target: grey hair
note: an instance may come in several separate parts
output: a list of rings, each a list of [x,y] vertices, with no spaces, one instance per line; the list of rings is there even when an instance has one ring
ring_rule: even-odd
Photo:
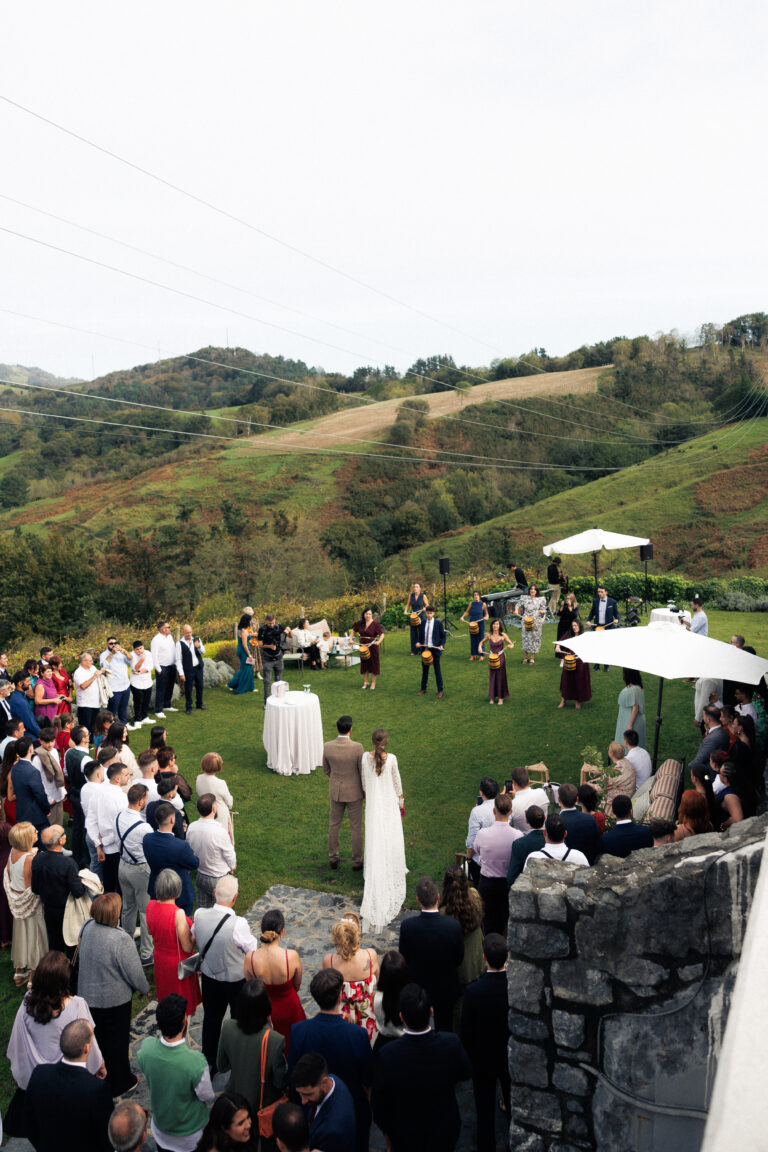
[[[173,869],[165,868],[159,874],[155,882],[155,899],[159,901],[163,901],[177,898],[181,894],[182,888],[182,883],[178,874]]]
[[[217,880],[214,891],[217,902],[227,904],[232,901],[237,897],[239,887],[237,879],[231,875],[225,875]]]
[[[125,1101],[115,1106],[109,1121],[108,1131],[110,1142],[116,1152],[133,1152],[140,1147],[147,1125],[147,1113],[136,1101]]]
[[[54,824],[44,829],[41,835],[42,844],[47,848],[55,845],[58,841],[65,834],[63,826]]]

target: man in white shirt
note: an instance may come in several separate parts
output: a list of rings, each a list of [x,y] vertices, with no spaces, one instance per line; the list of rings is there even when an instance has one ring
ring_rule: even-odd
[[[466,842],[467,855],[470,879],[476,888],[480,874],[480,868],[477,861],[473,859],[475,853],[474,848],[476,835],[481,828],[489,827],[494,821],[494,801],[499,791],[498,783],[492,778],[486,776],[480,781],[478,802],[470,813],[468,823],[468,832]]]
[[[105,777],[105,771],[103,765],[96,761],[91,760],[83,766],[83,774],[86,780],[81,790],[80,799],[83,815],[86,848],[89,858],[89,869],[103,880],[103,864],[99,861],[96,845],[89,832],[89,813],[92,809],[95,814],[98,793],[103,788],[108,787]],[[96,830],[95,824],[91,820],[91,828]]]
[[[540,807],[544,812],[548,811],[550,801],[547,792],[542,788],[531,788],[528,771],[522,765],[514,768],[511,775],[513,790],[512,816],[510,822],[512,826],[525,834],[532,831],[525,817],[526,809],[532,805]]]
[[[626,758],[635,766],[636,790],[648,781],[652,774],[652,759],[647,750],[639,746],[639,734],[631,728],[623,733],[623,740],[627,753]]]
[[[701,595],[696,592],[691,601],[691,607],[692,617],[690,622],[684,620],[683,616],[679,617],[681,622],[691,633],[708,636],[708,619],[703,609],[703,601]]]
[[[142,964],[146,966],[153,962],[153,943],[146,924],[146,908],[149,901],[148,888],[150,870],[143,851],[142,841],[152,830],[145,820],[143,813],[147,803],[147,789],[141,781],[129,787],[126,807],[116,815],[116,829],[118,836],[120,857],[118,875],[122,895],[121,926],[132,938],[135,932],[138,912],[140,932],[140,956]]]
[[[565,825],[560,815],[547,816],[544,829],[545,841],[545,847],[530,854],[527,858],[523,870],[527,870],[532,860],[554,860],[568,863],[584,867],[589,867],[589,862],[584,854],[577,850],[568,848],[566,842],[567,835]]]
[[[737,702],[735,706],[735,711],[742,716],[750,716],[756,726],[757,724],[757,712],[753,703],[754,695],[753,689],[746,685],[738,684],[734,686],[734,694]]]
[[[100,664],[109,674],[108,682],[110,693],[108,709],[113,712],[114,718],[127,725],[127,712],[129,692],[129,681],[130,659],[129,655],[114,636],[110,636],[107,641],[107,647],[100,655]]]
[[[151,699],[152,678],[151,673],[155,667],[151,654],[145,651],[143,644],[139,639],[133,642],[130,666],[130,689],[133,700],[134,712],[134,720],[133,729],[138,729],[145,723],[151,723],[148,717]]]
[[[184,624],[182,631],[182,636],[175,646],[175,664],[180,683],[184,689],[186,714],[190,715],[192,711],[192,695],[194,686],[196,705],[197,710],[207,710],[203,704],[203,657],[205,648],[200,638],[194,636],[190,624]]]
[[[172,695],[176,671],[176,648],[168,621],[161,621],[157,632],[150,643],[150,652],[156,673],[155,696],[155,713],[156,717],[163,719],[167,711],[175,712],[179,710],[171,706]]]
[[[77,711],[79,723],[87,727],[92,736],[96,716],[101,706],[101,698],[97,681],[100,676],[107,676],[103,669],[94,667],[93,657],[90,652],[83,652],[80,659],[80,663],[73,675],[73,681],[75,685]]]
[[[213,908],[216,885],[219,879],[235,870],[237,862],[234,848],[225,827],[216,819],[217,804],[213,794],[205,794],[197,800],[197,809],[201,818],[190,825],[187,831],[187,841],[199,860],[197,875],[198,908]]]
[[[119,841],[115,822],[118,812],[127,807],[128,801],[123,788],[130,780],[130,770],[122,762],[115,760],[109,766],[107,773],[108,785],[96,793],[95,803],[89,803],[86,818],[86,830],[96,848],[98,859],[103,866],[103,880],[105,892],[115,892],[118,888],[118,875],[120,856]]]
[[[143,784],[147,790],[147,804],[160,800],[157,783],[155,777],[158,770],[158,764],[156,752],[150,748],[138,754],[137,763],[142,777],[137,783]]]
[[[6,730],[7,734],[0,744],[0,760],[4,754],[6,749],[10,743],[22,737],[25,733],[24,722],[19,718],[13,716],[6,726]],[[14,690],[12,682],[8,682],[10,685],[10,691]]]

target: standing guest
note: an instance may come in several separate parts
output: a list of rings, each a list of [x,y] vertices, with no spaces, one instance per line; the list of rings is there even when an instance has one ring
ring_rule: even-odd
[[[435,618],[435,608],[428,604],[425,610],[425,621],[419,629],[419,638],[415,647],[422,653],[422,670],[420,695],[426,694],[429,671],[430,666],[434,668],[438,699],[443,698],[443,679],[441,669],[441,658],[444,648],[446,637],[446,631],[443,623]]]
[[[105,708],[101,708],[97,712],[92,731],[94,750],[97,753],[106,740],[106,735],[110,727],[114,721],[114,716],[112,712]]]
[[[178,789],[177,780],[162,778],[157,786],[158,799],[147,804],[145,812],[145,818],[152,832],[158,830],[156,813],[161,804],[170,803],[174,808],[174,814],[173,835],[181,840],[186,840],[185,810],[179,810],[176,806]]]
[[[429,606],[429,602],[419,583],[414,583],[407,597],[403,613],[410,618],[410,637],[411,655],[418,654],[418,643],[420,630],[425,621],[425,609]]]
[[[158,623],[158,629],[150,644],[150,652],[156,675],[155,692],[155,716],[164,720],[166,712],[174,712],[179,710],[171,706],[176,670],[176,646],[171,634],[170,624],[166,619]]]
[[[30,688],[30,676],[25,670],[15,672],[13,678],[14,689],[8,699],[8,703],[12,716],[23,721],[26,734],[36,738],[39,733],[39,726],[35,718],[34,713],[27,695]]]
[[[38,831],[27,820],[14,825],[9,832],[11,852],[3,873],[3,885],[13,918],[11,957],[14,968],[14,982],[16,986],[24,984],[31,978],[41,957],[48,951],[48,941],[40,897],[31,890],[31,868],[33,860],[38,850],[34,846]]]
[[[85,765],[83,771],[85,778],[85,783],[81,789],[80,800],[83,812],[84,826],[85,849],[88,859],[86,866],[97,875],[99,879],[103,879],[103,865],[99,860],[96,846],[88,832],[89,811],[93,805],[95,812],[101,788],[107,786],[103,765],[96,760],[89,760]]]
[[[14,690],[13,684],[10,680],[4,679],[0,679],[0,734],[7,738],[12,726],[17,723],[17,718],[12,714],[9,702],[11,694]],[[0,754],[2,754],[2,745],[0,745]]]
[[[706,733],[693,759],[688,766],[690,771],[695,767],[707,768],[712,754],[717,751],[727,751],[730,746],[730,737],[728,732],[721,724],[721,709],[712,705],[707,705],[703,708],[702,719]]]
[[[522,567],[515,561],[508,564],[508,571],[514,576],[516,588],[525,591],[528,589],[528,580]]]
[[[479,831],[475,841],[475,849],[480,861],[481,872],[478,889],[484,905],[484,916],[483,927],[484,933],[495,932],[506,935],[508,916],[508,890],[506,882],[513,842],[522,837],[523,833],[509,824],[512,807],[512,798],[506,793],[497,795],[494,804],[494,824]]]
[[[175,646],[175,655],[176,671],[185,694],[185,710],[187,715],[192,715],[192,696],[194,687],[195,699],[195,707],[199,710],[208,710],[203,703],[204,676],[203,667],[203,657],[206,649],[200,638],[193,635],[193,630],[189,624],[184,624],[182,630],[182,636]]]
[[[618,627],[619,623],[618,606],[616,600],[608,596],[604,584],[599,584],[597,590],[597,595],[593,600],[587,620],[587,625],[593,627],[597,630],[602,630],[612,627]],[[595,671],[600,669],[599,663],[594,665]],[[608,670],[609,665],[604,665],[604,670]]]
[[[282,1096],[288,1077],[284,1037],[270,1025],[270,1001],[263,981],[258,978],[245,980],[237,995],[234,1011],[222,1024],[216,1060],[218,1073],[231,1072],[226,1090],[244,1095],[253,1111],[271,1105]],[[262,1053],[264,1068],[262,1076]]]
[[[485,969],[482,951],[482,938],[483,902],[476,888],[471,887],[460,866],[454,865],[445,870],[439,910],[442,915],[453,917],[461,926],[464,943],[464,957],[457,969],[457,977],[459,985],[459,995],[453,1005],[453,1031],[458,1033],[461,1017],[463,995],[466,987],[481,976]]]
[[[66,946],[63,937],[63,919],[68,896],[79,897],[85,893],[86,889],[78,874],[77,865],[71,857],[63,854],[66,837],[61,825],[51,825],[42,832],[42,850],[33,858],[31,870],[31,889],[41,898],[46,929],[50,948],[71,955],[73,950]]]
[[[148,1114],[140,1105],[133,1101],[125,1101],[116,1105],[110,1118],[108,1132],[111,1145],[115,1152],[141,1152],[146,1136],[149,1120]]]
[[[291,1077],[291,1085],[305,1109],[310,1125],[310,1146],[315,1149],[321,1148],[323,1152],[354,1152],[356,1128],[354,1106],[351,1094],[340,1078],[330,1074],[325,1060],[318,1053],[307,1053],[297,1062]]]
[[[200,819],[190,825],[187,831],[187,841],[192,850],[198,857],[197,886],[198,908],[210,908],[214,906],[216,885],[221,878],[234,871],[237,865],[236,855],[230,838],[217,819],[217,802],[212,794],[207,794],[200,797],[196,803]]]
[[[63,803],[66,796],[65,780],[58,755],[55,748],[56,731],[53,727],[46,726],[39,731],[39,743],[32,756],[32,763],[40,775],[50,807],[49,823],[63,824]]]
[[[101,695],[98,681],[102,678],[106,678],[107,674],[103,668],[95,667],[92,654],[88,652],[82,652],[80,659],[80,663],[73,676],[75,687],[78,719],[79,723],[86,726],[93,735],[94,723],[101,704]]]
[[[147,790],[147,804],[160,798],[156,781],[156,774],[158,770],[157,754],[151,748],[138,753],[137,762],[142,777],[136,782],[143,784]]]
[[[406,961],[412,980],[425,989],[433,1009],[435,1029],[439,1031],[451,1031],[453,1005],[459,995],[458,968],[463,959],[464,949],[463,933],[460,924],[451,917],[439,915],[439,889],[431,877],[422,877],[416,885],[416,895],[420,908],[420,914],[403,919],[400,928],[398,949]]]
[[[60,1038],[67,1025],[76,1020],[85,1020],[93,1027],[92,1016],[85,1000],[79,996],[73,996],[70,991],[70,962],[60,950],[51,950],[42,957],[31,981],[31,988],[20,1005],[15,1017],[7,1050],[12,1075],[18,1089],[5,1116],[5,1130],[8,1135],[25,1136],[25,1093],[34,1070],[38,1065],[59,1063],[61,1057]],[[103,1079],[106,1071],[100,1048],[94,1038],[85,1063],[87,1071]]]
[[[146,967],[152,963],[152,943],[146,919],[146,909],[149,901],[148,888],[150,870],[143,849],[143,840],[152,831],[144,817],[148,793],[143,783],[135,783],[129,789],[127,795],[128,806],[117,814],[116,823],[120,853],[118,876],[122,896],[121,925],[132,941],[139,920],[140,935],[140,960]]]
[[[309,1152],[310,1146],[310,1129],[306,1114],[303,1108],[290,1102],[285,1102],[280,1104],[273,1114],[273,1132],[279,1152]]]
[[[560,557],[553,557],[547,568],[547,574],[548,590],[550,596],[548,608],[551,616],[556,615],[559,598],[562,575],[559,567],[562,562]]]
[[[591,700],[591,680],[589,666],[573,653],[567,650],[567,640],[583,635],[584,631],[583,623],[576,618],[567,633],[563,637],[563,648],[558,644],[555,648],[556,655],[562,656],[562,669],[560,687],[561,698],[558,708],[564,708],[567,701],[574,700],[576,710],[581,709],[581,704]]]
[[[100,666],[108,671],[109,675],[108,682],[110,694],[108,707],[116,718],[125,725],[127,721],[127,710],[130,691],[130,682],[131,658],[128,652],[121,646],[116,637],[112,636],[107,639],[107,648],[100,654],[99,660]]]
[[[134,721],[133,728],[137,729],[147,722],[151,699],[152,679],[151,674],[154,668],[154,664],[151,654],[145,650],[142,640],[133,640],[130,667],[130,689],[133,701],[134,711]]]
[[[706,797],[693,788],[683,792],[678,810],[678,825],[672,837],[674,843],[692,836],[712,832],[714,828],[710,818]]]
[[[651,777],[653,768],[650,755],[645,748],[640,746],[640,737],[636,729],[627,729],[623,734],[624,746],[626,750],[626,758],[634,765],[636,785],[639,789]]]
[[[537,805],[530,805],[525,812],[525,819],[531,830],[513,843],[507,875],[507,883],[508,889],[513,884],[524,869],[528,856],[533,852],[541,850],[545,845],[544,827],[546,812]]]
[[[479,649],[482,657],[483,648],[487,638],[489,646],[489,702],[501,706],[504,699],[509,698],[504,649],[512,650],[515,645],[503,630],[501,619],[495,618],[491,623],[489,635],[480,642]]]
[[[625,730],[633,730],[637,732],[639,740],[639,746],[644,749],[646,745],[646,729],[645,706],[642,676],[636,669],[623,668],[622,675],[625,686],[620,693],[618,699],[619,708],[614,739],[617,743],[622,741]]]
[[[376,1041],[374,1045],[374,1056],[385,1045],[403,1034],[402,1024],[399,1011],[400,992],[410,980],[408,966],[401,954],[394,949],[387,952],[382,956],[376,992],[374,996],[374,1012],[377,1028]]]
[[[71,743],[71,735],[76,723],[75,718],[71,713],[66,712],[60,713],[54,718],[53,726],[56,731],[55,747],[62,762]]]
[[[119,841],[115,823],[118,813],[128,805],[127,795],[122,788],[130,779],[128,770],[120,760],[112,760],[107,770],[108,785],[97,792],[93,803],[89,803],[86,819],[86,831],[96,849],[98,861],[102,864],[104,888],[106,892],[114,892],[119,890],[119,881],[118,877],[120,857]]]
[[[420,1152],[425,1149],[439,1149],[443,1152],[451,1152],[457,1142],[461,1124],[455,1089],[457,1084],[472,1077],[472,1066],[457,1036],[451,1033],[430,1031],[430,1000],[424,988],[412,983],[403,988],[400,999],[400,1011],[404,1026],[404,1035],[384,1048],[378,1059],[372,1100],[374,1119],[387,1137],[393,1152]]]
[[[12,944],[13,930],[13,918],[11,913],[7,895],[4,886],[0,884],[0,948],[5,948]],[[2,806],[0,806],[0,874],[4,873],[8,865],[11,853],[11,845],[9,837],[12,825],[3,817]]]
[[[0,653],[0,680],[10,680],[10,675],[8,670],[9,662],[7,653]]]
[[[293,629],[293,637],[297,641],[298,647],[308,661],[311,668],[320,668],[321,664],[320,654],[315,634],[308,630],[309,621],[307,617],[300,617],[298,628]]]
[[[177,763],[175,749],[171,746],[165,744],[157,750],[158,770],[156,777],[158,786],[162,779],[173,779],[177,785],[179,792],[179,800],[176,806],[183,811],[184,804],[190,800],[192,795],[192,789],[179,769]]]
[[[198,858],[186,842],[172,835],[176,812],[172,804],[164,803],[159,805],[155,813],[157,830],[144,838],[143,845],[145,857],[150,867],[150,875],[148,889],[150,899],[154,898],[156,880],[164,869],[170,869],[176,872],[181,884],[181,891],[177,899],[179,906],[191,917],[195,896],[190,873],[200,865]]]
[[[546,600],[540,593],[538,586],[534,583],[530,585],[527,595],[520,598],[515,610],[515,614],[522,617],[523,623],[521,641],[524,653],[523,663],[535,664],[535,655],[541,650],[543,624],[546,616]]]
[[[95,1032],[107,1069],[107,1081],[113,1098],[134,1090],[139,1080],[130,1070],[130,1029],[133,992],[144,994],[148,991],[148,985],[132,939],[119,925],[122,900],[116,892],[97,896],[91,904],[91,915],[80,931],[78,990],[86,1001],[93,1016]]]
[[[522,766],[516,766],[512,771],[511,776],[513,793],[511,822],[512,826],[524,834],[531,830],[526,819],[527,809],[532,805],[540,806],[546,813],[549,805],[549,797],[545,789],[541,787],[533,788],[530,784],[530,777],[526,768]]]
[[[136,758],[130,746],[130,739],[127,725],[119,721],[114,721],[110,726],[106,735],[106,743],[116,749],[119,758],[129,770],[130,774],[129,780],[131,783],[137,781],[141,775]]]
[[[58,715],[69,712],[72,699],[71,680],[69,674],[63,664],[60,657],[52,654],[49,663],[53,671],[53,679],[60,697],[57,713]]]
[[[5,746],[0,764],[0,809],[9,823],[14,824],[17,820],[17,803],[11,777],[12,768],[19,758],[15,746],[19,736],[11,737],[2,742]],[[14,728],[18,722],[19,733],[23,733],[23,722],[13,720]]]
[[[191,933],[192,920],[176,903],[181,893],[181,880],[176,872],[168,868],[160,871],[155,883],[154,897],[147,905],[147,925],[153,940],[154,979],[158,1001],[171,994],[179,994],[186,999],[188,1015],[192,1015],[201,1001],[200,982],[197,972],[179,979],[178,966],[181,960],[188,959],[194,952],[194,944]]]
[[[25,735],[24,725],[22,720],[12,715],[5,724],[5,735],[3,739],[0,743],[0,756],[4,756],[8,746]],[[8,682],[0,681],[0,700],[9,696],[13,688],[9,689]]]
[[[476,886],[479,880],[480,870],[479,865],[475,859],[474,845],[476,836],[480,828],[490,826],[494,821],[493,809],[495,798],[499,790],[497,781],[487,776],[480,781],[478,800],[469,815],[466,848],[469,876],[472,883]]]
[[[38,660],[34,659],[28,659],[23,666],[23,670],[27,673],[30,678],[30,686],[28,694],[31,701],[34,697],[34,689],[40,674],[40,665]]]
[[[680,623],[686,627],[692,633],[704,636],[708,636],[708,620],[703,608],[703,599],[699,593],[695,593],[691,601],[691,618],[690,622],[685,620],[682,615],[679,617]]]
[[[25,735],[16,741],[15,752],[18,758],[13,765],[11,771],[11,784],[16,797],[16,817],[19,822],[28,821],[34,825],[39,834],[49,825],[48,818],[50,806],[40,775],[31,762],[30,756],[33,740],[30,736]]]
[[[616,819],[616,825],[602,836],[599,845],[600,853],[626,858],[632,851],[642,848],[653,847],[653,835],[647,826],[635,824],[632,819],[632,807],[631,800],[627,795],[619,794],[612,800],[612,812]]]
[[[541,849],[531,853],[526,860],[523,871],[527,871],[532,860],[540,860],[566,862],[577,866],[588,867],[589,862],[583,853],[575,849],[571,849],[566,842],[567,832],[564,821],[559,815],[547,816],[544,826],[545,846]]]
[[[360,910],[365,930],[378,933],[398,915],[406,896],[406,866],[403,831],[404,799],[396,755],[387,752],[388,732],[380,727],[372,733],[373,751],[364,753],[362,763],[362,780],[365,793],[365,829],[364,892]]]
[[[489,617],[487,604],[482,600],[479,591],[475,590],[472,594],[472,599],[460,619],[463,623],[468,621],[470,636],[470,662],[479,658],[480,662],[484,659],[481,647],[485,634],[485,627]]]
[[[510,1105],[510,1079],[508,1049],[509,1039],[507,975],[505,970],[508,953],[504,936],[491,934],[485,937],[482,947],[487,967],[485,974],[468,988],[465,995],[461,1021],[461,1041],[471,1062],[477,1122],[477,1152],[496,1152],[495,1119],[497,1083],[500,1087],[503,1110],[508,1116]]]
[[[231,811],[234,803],[233,798],[223,779],[218,775],[223,767],[223,760],[220,754],[213,752],[205,754],[202,758],[200,767],[201,771],[196,780],[196,793],[198,798],[211,794],[216,799],[216,819],[225,830],[231,842],[234,843],[233,826]]]
[[[344,1083],[352,1096],[355,1113],[356,1135],[354,1146],[357,1152],[368,1152],[371,1117],[369,1097],[373,1079],[373,1054],[366,1033],[356,1025],[343,1019],[341,1010],[344,980],[340,972],[325,968],[313,976],[309,990],[318,1008],[318,1013],[310,1019],[294,1024],[291,1030],[289,1069],[293,1069],[304,1055],[310,1053],[319,1054],[325,1061],[330,1072]]]
[[[58,1062],[38,1065],[31,1074],[25,1095],[25,1122],[28,1138],[38,1152],[111,1152],[112,1145],[107,1131],[112,1111],[112,1095],[108,1083],[90,1072],[87,1066],[89,1056],[94,1043],[94,1031],[86,1019],[70,1021],[59,1037],[61,1058]]]
[[[36,718],[40,727],[49,727],[58,713],[59,705],[62,701],[53,676],[53,668],[47,664],[35,686],[34,693],[34,709]]]
[[[215,1068],[221,1025],[228,1006],[233,1011],[238,991],[244,983],[243,966],[245,954],[256,948],[257,944],[244,917],[235,915],[234,908],[238,893],[238,881],[232,876],[228,875],[219,879],[215,888],[215,902],[211,908],[198,908],[194,917],[193,932],[201,957],[200,970],[204,1013],[202,1035],[202,1050],[211,1067]]]
[[[187,1005],[183,996],[172,994],[161,999],[156,1010],[156,1020],[161,1037],[146,1037],[138,1051],[137,1062],[146,1079],[150,1094],[151,1112],[151,1130],[158,1147],[176,1152],[192,1152],[197,1147],[208,1117],[207,1105],[213,1102],[215,1096],[211,1083],[209,1068],[202,1053],[189,1047],[187,1040]]]
[[[367,659],[361,654],[360,665],[360,671],[363,678],[362,688],[366,689],[369,685],[369,675],[371,691],[375,689],[377,676],[380,675],[380,646],[384,637],[384,630],[381,624],[373,619],[373,611],[369,608],[363,612],[363,617],[352,626],[353,631],[359,635],[362,650],[367,649],[368,653]]]
[[[243,694],[255,691],[254,676],[255,661],[253,639],[253,609],[246,607],[237,625],[237,655],[239,662],[239,671],[227,682],[227,687],[236,694]]]
[[[559,790],[560,816],[565,826],[568,840],[568,847],[580,851],[587,859],[590,865],[594,864],[600,849],[600,832],[592,816],[578,810],[576,806],[578,791],[575,785],[567,783],[560,786]]]
[[[50,663],[50,657],[53,653],[53,649],[48,646],[44,646],[40,648],[40,664],[41,670]]]
[[[722,679],[707,677],[699,677],[695,683],[694,706],[694,721],[703,735],[703,709],[706,704],[712,704],[722,708],[723,684]]]
[[[273,613],[268,613],[265,617],[265,622],[258,628],[257,639],[262,656],[263,665],[264,705],[269,697],[272,680],[276,682],[282,679],[283,671],[282,636],[292,637],[292,630],[287,627],[283,628],[279,626]]]
[[[352,716],[344,715],[337,720],[337,739],[324,743],[322,765],[324,774],[329,777],[329,863],[332,870],[339,867],[339,831],[346,810],[349,818],[352,844],[353,871],[363,870],[362,839],[362,810],[363,800],[362,771],[363,745],[351,740]]]
[[[323,969],[337,970],[343,978],[341,1014],[344,1019],[365,1029],[371,1044],[375,1042],[376,1028],[373,1007],[373,1000],[378,972],[378,957],[375,950],[360,948],[360,922],[355,913],[348,913],[331,927],[331,935],[334,945],[334,951],[326,954],[322,962]]]
[[[197,1147],[197,1152],[257,1152],[259,1145],[258,1118],[255,1124],[249,1100],[243,1096],[228,1090],[219,1095],[214,1102],[207,1122]]]
[[[579,785],[578,794],[578,803],[582,810],[592,816],[596,823],[601,836],[604,832],[606,827],[606,820],[605,813],[600,810],[599,805],[599,797],[595,788],[588,784]]]
[[[285,949],[281,943],[285,928],[285,920],[282,912],[278,909],[267,910],[262,918],[260,928],[260,946],[246,955],[243,968],[246,980],[262,979],[271,1004],[272,1027],[285,1039],[285,1051],[288,1056],[291,1026],[295,1023],[305,1019],[305,1013],[298,996],[303,976],[302,964],[298,952],[292,949]]]

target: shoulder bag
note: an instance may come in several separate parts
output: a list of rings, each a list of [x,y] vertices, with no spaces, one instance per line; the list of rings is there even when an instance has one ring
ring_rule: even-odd
[[[270,1105],[263,1106],[266,1060],[269,1036],[272,1029],[267,1028],[264,1033],[261,1046],[261,1074],[260,1105],[257,1113],[259,1134],[263,1139],[269,1139],[273,1137],[273,1116],[276,1109],[282,1104],[288,1102],[288,1097],[284,1094]]]
[[[210,938],[203,949],[202,953],[197,952],[186,958],[181,959],[178,931],[176,932],[177,944],[177,949],[179,957],[177,969],[177,979],[182,980],[198,972],[215,938],[227,919],[229,919],[229,915],[225,914],[220,920]]]

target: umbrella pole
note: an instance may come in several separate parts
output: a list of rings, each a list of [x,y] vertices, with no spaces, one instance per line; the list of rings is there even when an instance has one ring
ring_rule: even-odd
[[[597,596],[598,584],[598,553],[594,551],[593,556],[594,573],[595,589],[595,596]]]
[[[657,705],[657,714],[655,722],[654,751],[653,749],[653,773],[656,773],[658,765],[658,754],[660,731],[662,723],[662,703],[664,679],[659,676],[659,687]]]

